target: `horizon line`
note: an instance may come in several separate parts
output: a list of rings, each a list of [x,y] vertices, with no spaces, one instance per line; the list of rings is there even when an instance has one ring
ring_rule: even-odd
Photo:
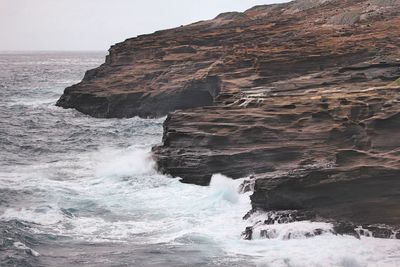
[[[30,50],[26,49],[28,50],[0,50],[0,53],[30,53],[34,52],[39,53],[44,52],[42,53],[61,52],[108,52],[108,49],[104,50],[96,49],[91,50],[85,49],[80,50],[72,49],[41,49],[35,50],[37,49]]]

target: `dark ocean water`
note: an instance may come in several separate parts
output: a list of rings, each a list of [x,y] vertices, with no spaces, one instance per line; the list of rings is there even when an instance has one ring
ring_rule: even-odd
[[[400,266],[400,241],[368,238],[358,239],[327,234],[313,238],[305,238],[302,234],[306,229],[316,227],[331,227],[307,222],[273,226],[279,234],[275,240],[265,240],[243,241],[240,236],[247,224],[241,217],[250,209],[249,195],[236,193],[241,180],[233,181],[220,175],[215,176],[210,187],[200,187],[181,183],[177,180],[156,173],[150,153],[151,147],[161,141],[163,119],[149,120],[137,119],[95,119],[71,110],[65,110],[54,106],[64,88],[81,80],[85,70],[98,66],[104,61],[104,53],[9,53],[0,55],[0,266],[358,266]],[[289,231],[299,238],[289,240],[283,238]]]

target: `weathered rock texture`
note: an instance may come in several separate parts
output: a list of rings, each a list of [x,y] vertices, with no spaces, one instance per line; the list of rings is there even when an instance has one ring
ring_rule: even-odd
[[[400,1],[388,0],[304,0],[290,3],[255,7],[243,13],[225,13],[212,20],[138,37],[113,46],[104,65],[88,72],[80,84],[67,88],[57,105],[78,110],[97,117],[163,116],[172,111],[166,120],[163,144],[153,149],[160,171],[182,178],[184,182],[207,185],[212,174],[221,173],[234,178],[253,175],[257,178],[252,202],[255,209],[272,210],[313,210],[322,217],[351,221],[356,223],[400,225],[400,85],[398,81],[400,74]]]

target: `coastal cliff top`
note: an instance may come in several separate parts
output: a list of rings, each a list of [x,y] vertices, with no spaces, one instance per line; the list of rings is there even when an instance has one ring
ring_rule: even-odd
[[[230,12],[218,15],[215,19],[194,23],[189,25],[128,39],[111,47],[105,63],[98,68],[87,72],[82,82],[67,89],[58,103],[60,107],[75,108],[84,113],[98,117],[154,117],[163,116],[174,110],[212,105],[221,97],[259,86],[274,87],[274,83],[298,78],[302,75],[339,66],[347,66],[359,63],[372,64],[400,59],[400,53],[398,48],[400,32],[399,1],[393,0],[300,0],[295,2],[254,7],[242,13]],[[368,81],[370,86],[384,84]],[[189,101],[194,97],[198,101]]]

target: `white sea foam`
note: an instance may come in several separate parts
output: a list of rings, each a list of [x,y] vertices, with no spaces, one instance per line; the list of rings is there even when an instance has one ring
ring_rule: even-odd
[[[9,208],[5,210],[3,214],[0,215],[0,220],[14,220],[14,219],[23,221],[32,222],[36,224],[45,225],[54,225],[62,221],[63,216],[59,210],[43,206],[45,207],[23,208]]]
[[[32,192],[39,198],[34,202],[21,203],[19,207],[9,207],[0,216],[1,220],[16,219],[35,223],[34,232],[71,237],[76,240],[83,240],[93,242],[125,242],[139,245],[152,244],[169,244],[187,246],[192,246],[205,251],[218,247],[222,250],[221,256],[246,257],[250,263],[259,266],[341,266],[345,267],[372,266],[398,266],[400,262],[400,241],[368,238],[357,239],[347,236],[338,236],[328,233],[332,226],[324,223],[300,222],[267,226],[277,234],[274,239],[262,239],[257,233],[252,241],[243,240],[240,235],[245,228],[261,218],[252,218],[249,222],[241,219],[251,209],[249,193],[239,195],[238,190],[241,180],[234,180],[219,174],[213,175],[209,188],[180,183],[178,179],[170,178],[155,172],[149,144],[124,147],[109,145],[86,153],[65,154],[63,160],[44,163],[34,163],[26,168],[21,168],[13,175],[3,174],[11,181],[2,180],[2,186]],[[315,229],[325,229],[325,234],[307,239],[307,234]]]
[[[215,196],[213,197],[219,197],[223,199],[232,203],[237,203],[239,199],[240,195],[238,191],[238,182],[235,181],[227,177],[220,174],[217,174],[212,177],[210,184],[210,190],[214,192]]]
[[[98,162],[96,169],[96,177],[121,177],[137,175],[154,174],[154,170],[155,164],[151,157],[150,149],[146,148],[129,147],[129,148],[123,150],[119,149],[113,149],[109,148],[101,150],[94,159]]]
[[[20,242],[14,242],[13,246],[20,250],[24,250],[26,253],[30,254],[35,257],[37,257],[41,255],[36,251],[30,248],[24,244]]]

